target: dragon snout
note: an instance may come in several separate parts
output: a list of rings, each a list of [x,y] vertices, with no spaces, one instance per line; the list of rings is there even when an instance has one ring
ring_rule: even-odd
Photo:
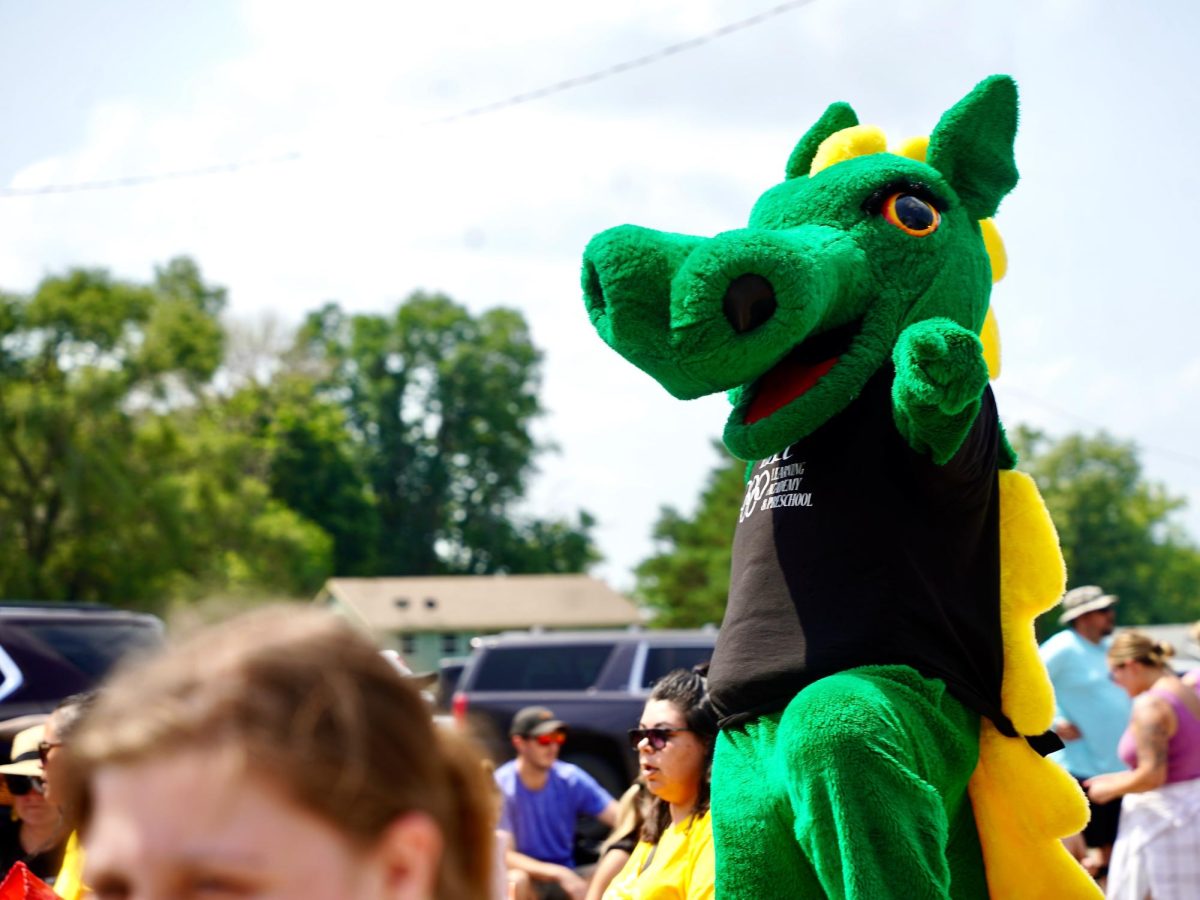
[[[768,280],[760,275],[749,273],[735,278],[726,289],[723,300],[723,313],[735,332],[742,334],[752,331],[770,320],[776,311],[777,303],[774,288]]]

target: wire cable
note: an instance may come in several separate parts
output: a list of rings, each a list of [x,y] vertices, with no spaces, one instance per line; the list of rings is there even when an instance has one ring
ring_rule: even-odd
[[[439,126],[482,116],[529,103],[654,64],[680,54],[694,50],[723,38],[811,4],[816,0],[788,0],[764,11],[719,27],[701,35],[663,47],[655,51],[587,73],[454,113],[420,122],[417,127]],[[118,189],[171,181],[234,173],[247,169],[276,165],[298,161],[304,157],[304,151],[296,150],[271,156],[216,164],[191,169],[61,184],[52,184],[23,188],[0,187],[0,199]]]
[[[998,391],[1008,394],[1040,407],[1055,414],[1075,421],[1085,426],[1101,431],[1110,432],[1106,426],[1072,412],[1062,407],[1044,400],[1024,390],[1006,384],[999,387]],[[1178,462],[1200,468],[1200,457],[1171,449],[1143,443],[1135,439],[1138,449],[1174,458]]]

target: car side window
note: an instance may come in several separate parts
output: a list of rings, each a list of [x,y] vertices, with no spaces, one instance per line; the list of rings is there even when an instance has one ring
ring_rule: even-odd
[[[594,685],[613,648],[613,644],[579,644],[541,647],[505,647],[492,648],[481,661],[471,689],[485,691],[562,690],[585,690]]]
[[[714,649],[710,646],[674,646],[672,647],[652,647],[648,649],[642,677],[641,687],[646,690],[650,689],[656,681],[672,670],[679,668],[689,669],[698,664],[709,660]]]

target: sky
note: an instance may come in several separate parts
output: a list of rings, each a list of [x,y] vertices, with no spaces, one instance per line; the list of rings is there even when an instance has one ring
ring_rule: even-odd
[[[181,3],[0,0],[0,289],[26,292],[45,276],[75,265],[104,266],[120,277],[147,281],[157,265],[183,253],[196,259],[208,281],[229,289],[229,317],[248,331],[286,328],[329,299],[354,312],[389,312],[413,290],[442,291],[474,311],[502,305],[522,310],[545,357],[538,436],[558,449],[543,456],[526,506],[538,516],[571,516],[582,507],[597,517],[602,576],[621,590],[633,586],[632,567],[654,551],[651,530],[664,504],[689,514],[717,457],[713,449],[728,411],[723,396],[679,402],[605,346],[590,329],[579,291],[580,254],[592,234],[623,222],[704,236],[744,226],[754,199],[779,180],[793,145],[831,101],[844,100],[894,140],[929,132],[941,114],[985,76],[1002,71],[1017,78],[1022,104],[1016,156],[1022,179],[995,217],[1009,252],[1009,274],[992,292],[1004,349],[1004,370],[995,387],[1005,425],[1030,424],[1053,435],[1102,430],[1137,445],[1148,477],[1189,501],[1178,521],[1200,540],[1200,292],[1197,288],[1200,108],[1199,4],[1177,0],[1146,4],[1097,0],[1018,0],[1008,3],[854,0],[607,0],[602,4],[520,0],[442,4],[233,0]],[[150,179],[120,188],[39,193],[39,189],[192,171],[228,165],[220,174]]]

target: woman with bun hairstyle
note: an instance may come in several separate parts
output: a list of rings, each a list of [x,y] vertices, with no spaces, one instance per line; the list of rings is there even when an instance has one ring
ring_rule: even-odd
[[[677,669],[656,682],[645,705],[639,727],[630,731],[630,742],[639,755],[641,781],[652,796],[645,810],[639,840],[625,865],[603,894],[603,900],[713,900],[715,871],[710,808],[710,778],[717,724],[708,704],[705,680],[700,672]]]
[[[337,617],[304,608],[272,608],[251,613],[205,631],[163,655],[128,670],[106,685],[67,749],[67,807],[75,812],[86,853],[84,879],[97,900],[152,900],[200,896],[301,900],[481,900],[488,896],[492,838],[490,789],[478,756],[457,735],[435,728],[425,702],[366,638]]]
[[[1134,900],[1152,897],[1156,900],[1195,899],[1200,881],[1200,695],[1173,672],[1167,661],[1175,653],[1172,646],[1136,631],[1124,631],[1114,638],[1107,655],[1111,676],[1134,700],[1130,724],[1120,741],[1118,753],[1130,770],[1096,776],[1083,783],[1093,801],[1101,803],[1123,796],[1121,818],[1108,876],[1107,897]]]

